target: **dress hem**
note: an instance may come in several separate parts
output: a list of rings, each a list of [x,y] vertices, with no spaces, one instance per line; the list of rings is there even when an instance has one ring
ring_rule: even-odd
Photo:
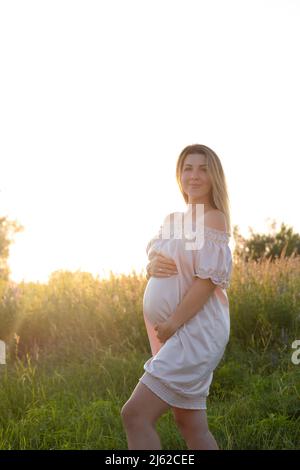
[[[197,399],[192,398],[186,398],[176,393],[171,390],[166,386],[157,378],[147,372],[145,372],[143,376],[138,380],[145,385],[154,393],[160,398],[171,406],[187,409],[207,409],[206,404],[206,396],[201,396]]]

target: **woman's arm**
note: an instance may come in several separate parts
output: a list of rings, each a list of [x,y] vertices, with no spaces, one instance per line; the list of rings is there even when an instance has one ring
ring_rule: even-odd
[[[196,314],[200,310],[201,310],[217,286],[212,282],[210,278],[205,279],[201,278],[196,278],[180,304],[177,307],[170,319],[172,325],[176,330]],[[205,224],[210,227],[223,231],[227,230],[225,216],[221,211],[216,210],[208,213],[205,218]]]
[[[164,341],[174,334],[181,326],[189,320],[200,310],[201,310],[217,286],[217,285],[212,282],[210,278],[205,279],[195,277],[191,286],[182,300],[173,313],[165,322],[156,324],[155,328],[158,332],[158,339]],[[219,211],[212,211],[205,218],[205,224],[211,228],[223,231],[227,230],[224,214]]]
[[[196,278],[190,288],[185,295],[180,303],[176,308],[173,314],[165,321],[154,326],[157,333],[157,338],[162,342],[164,342],[171,336],[185,323],[201,310],[213,292],[216,287],[216,285],[209,279]]]
[[[192,285],[183,298],[181,302],[177,307],[172,315],[171,314],[170,320],[173,326],[176,330],[180,327],[190,319],[200,310],[201,310],[206,303],[216,287],[216,285],[209,279],[195,278]]]

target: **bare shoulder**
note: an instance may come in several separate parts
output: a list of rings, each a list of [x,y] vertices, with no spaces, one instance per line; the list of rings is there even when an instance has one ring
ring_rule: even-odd
[[[213,228],[222,231],[227,231],[226,219],[224,213],[218,209],[214,209],[214,210],[208,212],[204,217],[204,222],[207,227]]]

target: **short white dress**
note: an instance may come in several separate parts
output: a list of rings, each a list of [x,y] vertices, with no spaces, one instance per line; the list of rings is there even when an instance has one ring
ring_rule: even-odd
[[[139,380],[163,400],[171,406],[189,409],[206,409],[206,401],[213,376],[213,372],[222,358],[230,336],[230,323],[229,304],[226,290],[229,286],[232,269],[232,257],[229,245],[230,234],[219,230],[208,227],[202,223],[202,247],[198,249],[187,250],[185,242],[191,242],[190,235],[183,233],[181,238],[174,238],[174,224],[171,223],[170,235],[168,239],[162,237],[162,229],[164,222],[159,231],[149,242],[146,249],[148,257],[159,252],[173,259],[177,266],[178,274],[167,277],[150,277],[143,295],[143,314],[152,353],[152,357],[147,360],[144,365],[145,372]],[[154,327],[156,322],[163,322],[172,314],[191,286],[195,276],[203,279],[210,278],[216,287],[206,303],[197,313],[180,327],[164,344],[158,340]],[[167,216],[172,219],[174,213]]]

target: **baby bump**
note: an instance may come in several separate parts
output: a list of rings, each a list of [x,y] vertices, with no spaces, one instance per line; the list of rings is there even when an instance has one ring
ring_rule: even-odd
[[[151,324],[152,323],[161,322],[165,320],[173,313],[180,301],[180,295],[178,275],[163,278],[151,277],[148,282],[143,297],[143,312]]]

